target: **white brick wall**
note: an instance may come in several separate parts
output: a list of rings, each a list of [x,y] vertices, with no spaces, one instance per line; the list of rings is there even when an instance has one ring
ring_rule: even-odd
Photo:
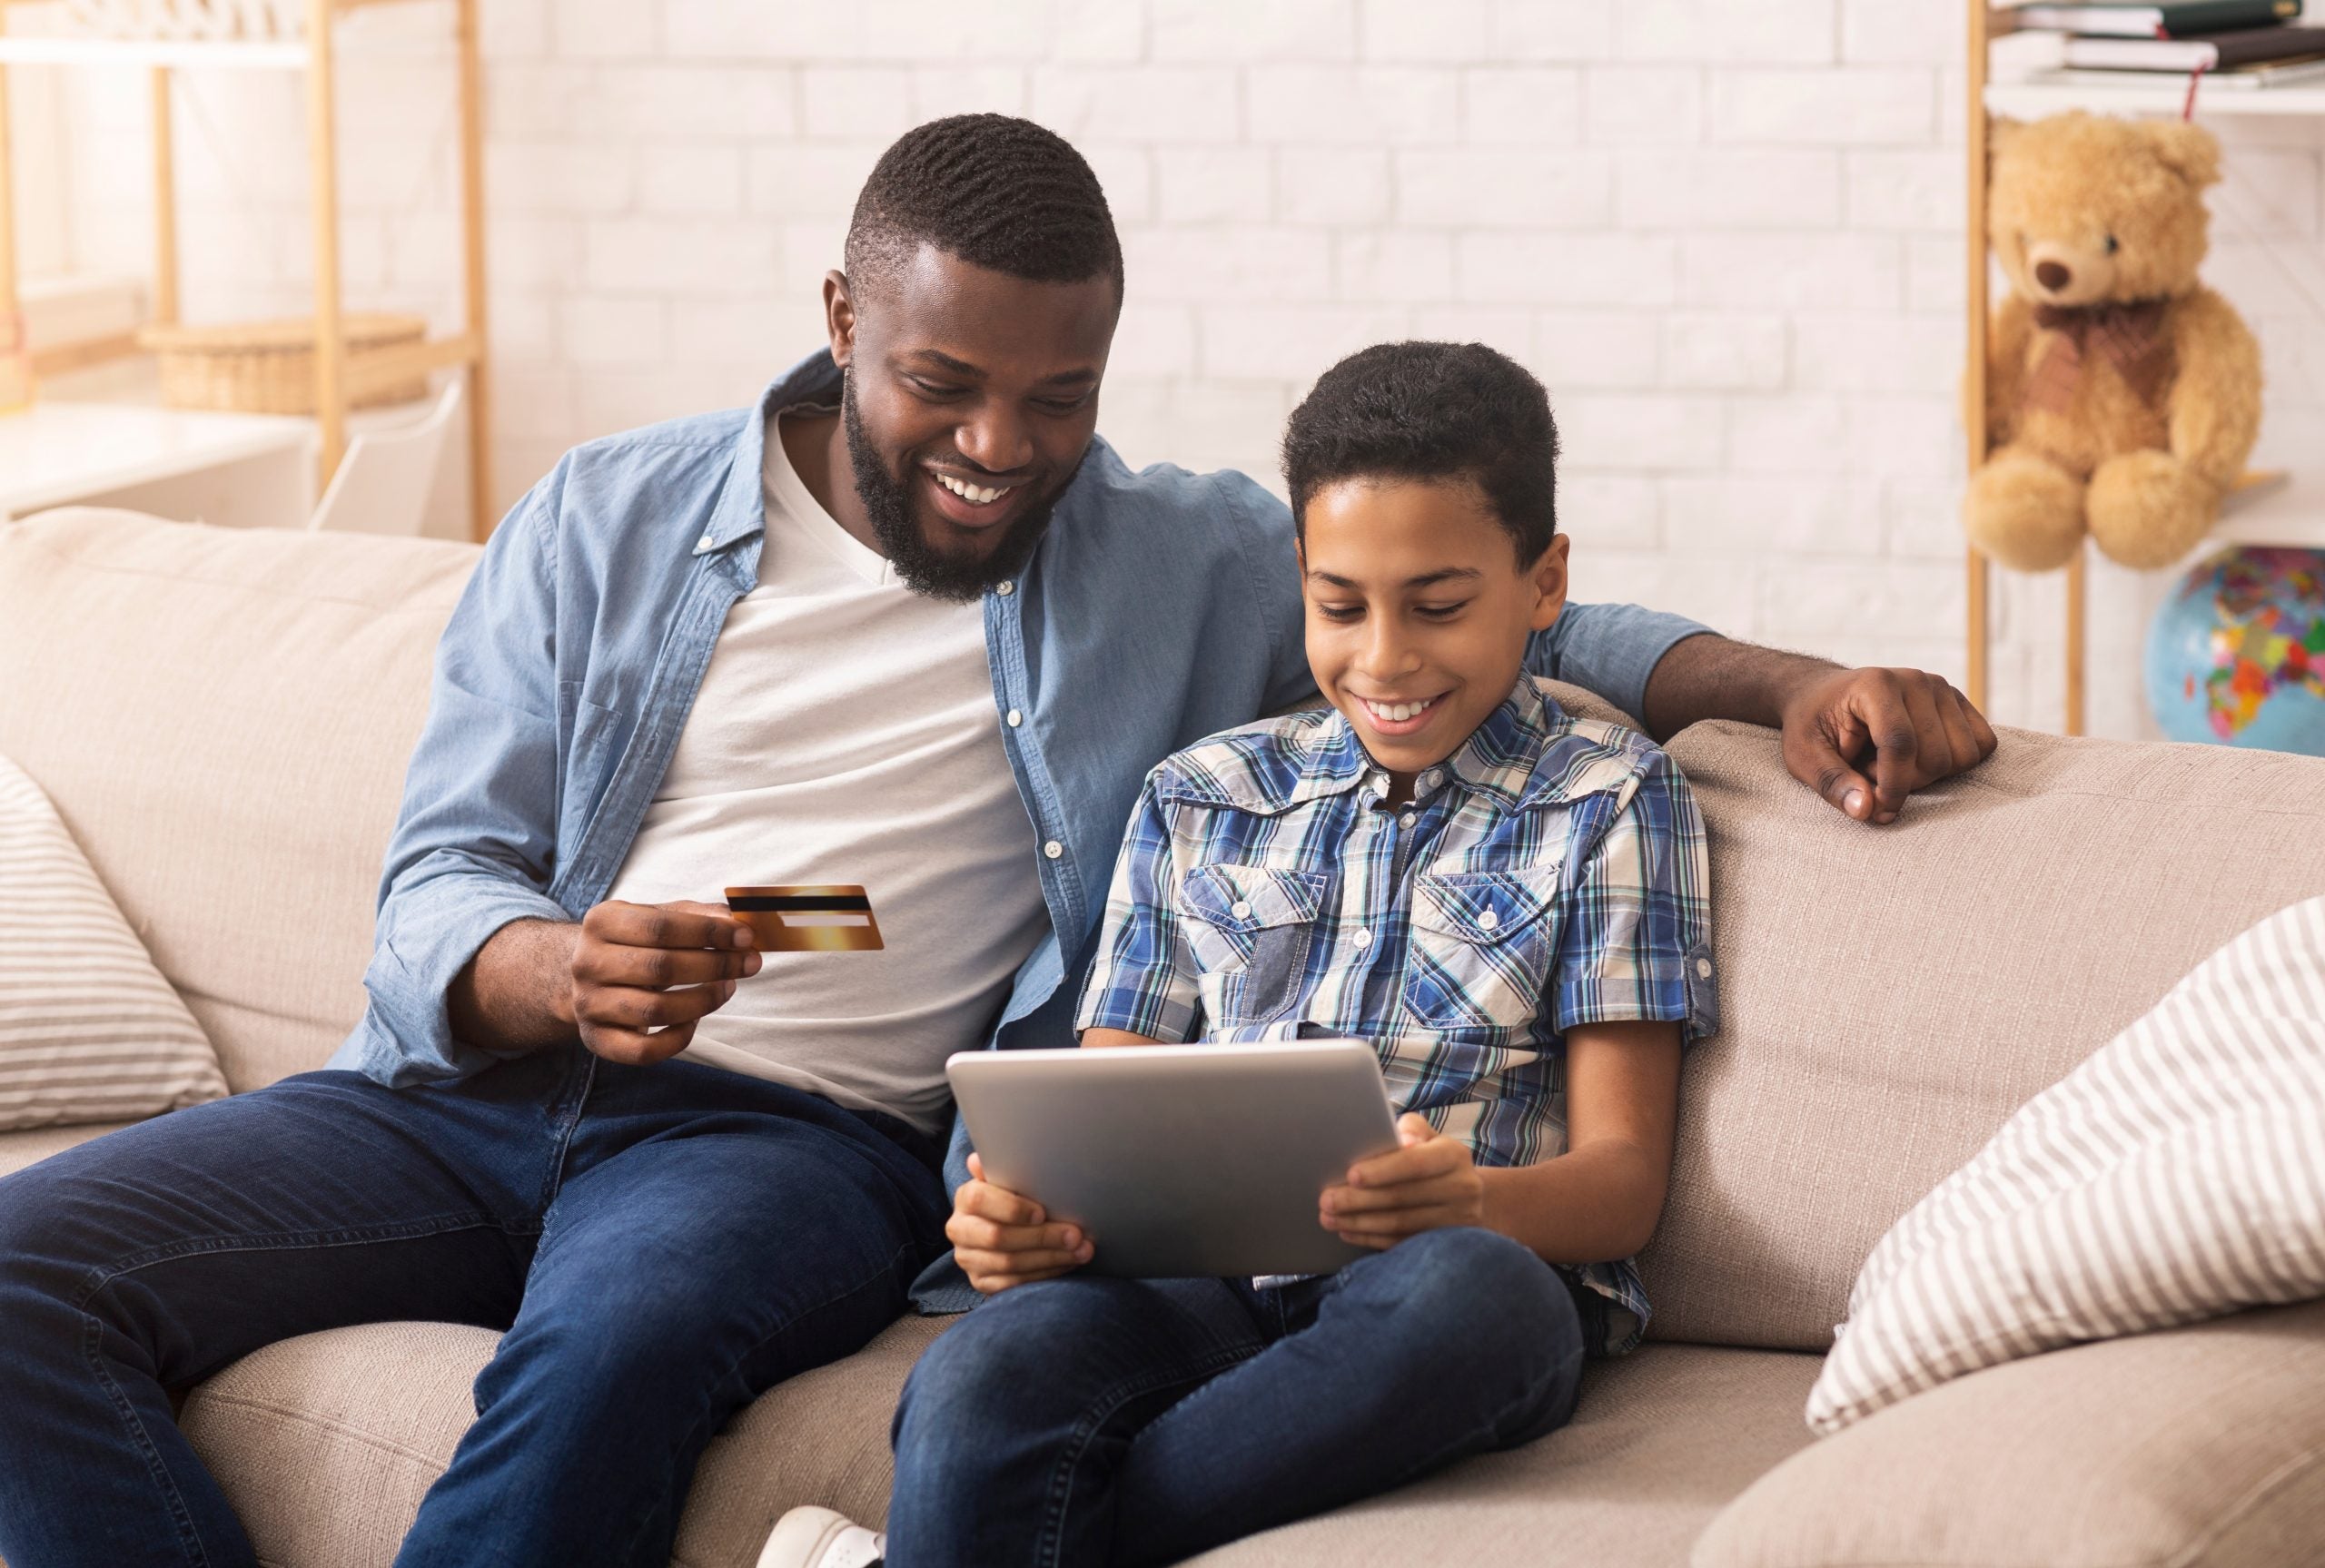
[[[1578,591],[1671,606],[1739,634],[1845,657],[1961,668],[1960,470],[1962,15],[1950,0],[485,0],[497,475],[507,502],[570,443],[626,425],[743,399],[822,333],[817,292],[860,181],[888,138],[925,117],[980,108],[1033,114],[1076,139],[1104,179],[1124,237],[1131,281],[1101,428],[1133,460],[1242,466],[1270,482],[1281,420],[1313,375],[1341,351],[1396,334],[1479,337],[1518,355],[1549,382],[1562,419]],[[361,12],[346,27],[347,265],[361,300],[453,314],[450,76],[432,7]],[[2261,327],[2271,379],[2264,459],[2314,461],[2325,417],[2325,129],[2235,123],[2209,273]],[[232,74],[190,82],[179,116],[189,311],[197,317],[303,308],[306,239],[296,84]],[[26,219],[34,255],[134,271],[151,240],[119,173],[143,161],[143,81],[133,72],[19,98],[18,137],[66,143],[65,181],[36,182]],[[2057,588],[2005,582],[1996,606],[1994,714],[2013,723],[2057,722]]]

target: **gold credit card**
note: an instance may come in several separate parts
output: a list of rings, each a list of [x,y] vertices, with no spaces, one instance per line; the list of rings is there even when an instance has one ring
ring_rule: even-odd
[[[823,952],[878,951],[885,945],[864,888],[859,885],[816,884],[729,887],[725,890],[728,908],[753,928],[761,952]]]

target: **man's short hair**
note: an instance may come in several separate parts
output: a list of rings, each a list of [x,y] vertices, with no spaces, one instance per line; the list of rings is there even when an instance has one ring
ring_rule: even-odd
[[[1034,281],[1077,282],[1102,276],[1111,279],[1119,303],[1124,281],[1121,248],[1103,192],[1086,160],[1061,136],[1030,121],[993,113],[935,119],[906,133],[882,154],[858,196],[846,244],[845,266],[851,279],[867,281],[899,270],[924,242],[979,267]]]
[[[1471,480],[1514,542],[1521,566],[1538,561],[1556,533],[1555,491],[1558,438],[1547,391],[1535,377],[1504,354],[1479,343],[1403,341],[1371,346],[1342,359],[1322,375],[1289,419],[1281,453],[1296,521],[1303,523],[1307,505],[1321,488],[1347,479]]]

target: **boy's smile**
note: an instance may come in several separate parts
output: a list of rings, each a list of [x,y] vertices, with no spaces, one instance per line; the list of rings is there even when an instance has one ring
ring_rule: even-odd
[[[1361,696],[1358,698],[1370,716],[1374,729],[1383,736],[1397,737],[1417,734],[1429,724],[1446,695],[1441,693],[1429,698],[1403,700]]]
[[[1558,535],[1535,562],[1519,563],[1518,545],[1476,483],[1456,478],[1357,478],[1325,485],[1310,498],[1301,520],[1307,653],[1321,692],[1347,718],[1370,755],[1392,774],[1392,801],[1410,798],[1414,775],[1451,755],[1508,695],[1522,667],[1528,637],[1555,622],[1565,598],[1567,541]]]

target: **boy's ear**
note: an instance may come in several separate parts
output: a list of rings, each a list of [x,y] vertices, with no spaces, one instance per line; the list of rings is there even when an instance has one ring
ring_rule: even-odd
[[[1528,572],[1538,597],[1529,619],[1529,627],[1538,633],[1552,626],[1563,611],[1568,587],[1568,537],[1562,533],[1554,535],[1542,555]]]

